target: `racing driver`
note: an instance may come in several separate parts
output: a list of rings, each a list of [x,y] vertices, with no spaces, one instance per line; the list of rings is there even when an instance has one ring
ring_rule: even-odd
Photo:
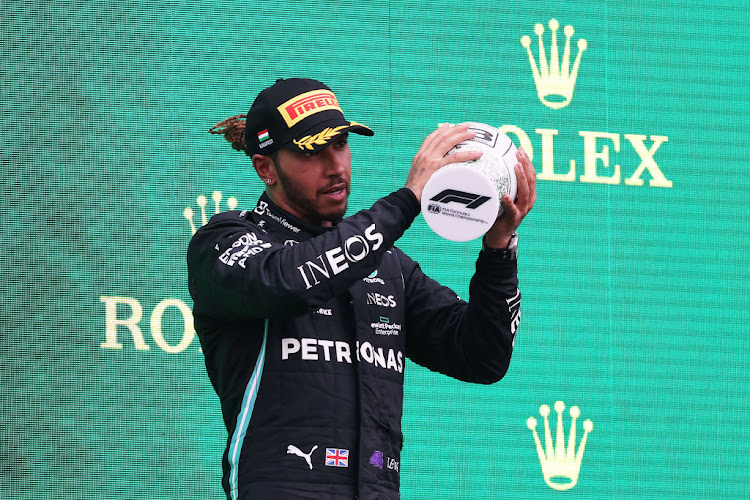
[[[195,326],[204,353],[207,372],[220,401],[228,436],[223,459],[223,486],[228,499],[315,499],[352,500],[398,499],[403,387],[406,357],[418,364],[463,381],[490,385],[502,378],[508,369],[520,316],[520,293],[517,286],[517,228],[536,200],[535,173],[528,156],[520,149],[515,170],[518,180],[518,199],[502,198],[506,209],[485,236],[470,285],[468,302],[424,274],[419,265],[394,245],[419,213],[421,192],[430,175],[445,164],[479,159],[481,152],[461,151],[445,156],[455,145],[474,136],[467,125],[443,125],[427,136],[414,158],[404,187],[376,201],[372,207],[345,218],[352,174],[348,134],[374,135],[369,127],[345,119],[335,95],[326,85],[311,79],[281,79],[258,94],[247,115],[239,115],[218,124],[211,132],[224,134],[236,149],[246,152],[266,189],[253,209],[217,214],[193,236],[187,255],[190,292],[194,301]]]

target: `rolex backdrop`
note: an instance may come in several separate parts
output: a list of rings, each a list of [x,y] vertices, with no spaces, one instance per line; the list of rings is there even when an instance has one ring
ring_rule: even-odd
[[[371,465],[400,469],[404,499],[646,499],[750,498],[750,229],[750,9],[746,1],[541,1],[137,2],[61,1],[0,3],[2,172],[0,386],[0,499],[221,499],[221,458],[227,436],[193,325],[184,258],[191,235],[217,211],[253,208],[263,188],[247,157],[207,130],[226,117],[246,112],[257,93],[280,77],[304,76],[324,81],[335,91],[346,115],[375,129],[374,138],[352,136],[353,178],[349,214],[404,185],[413,156],[426,135],[443,122],[477,121],[498,127],[531,156],[538,176],[538,202],[519,230],[519,279],[523,296],[521,321],[509,374],[491,387],[461,383],[409,363],[406,369],[403,457]],[[398,244],[433,277],[466,298],[480,242],[452,243],[433,234],[420,215]]]

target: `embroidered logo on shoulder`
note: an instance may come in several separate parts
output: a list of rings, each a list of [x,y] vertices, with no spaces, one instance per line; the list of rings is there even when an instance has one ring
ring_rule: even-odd
[[[231,247],[227,249],[219,256],[219,260],[227,266],[233,266],[236,262],[245,269],[246,258],[259,253],[273,245],[260,240],[255,233],[249,232],[243,235],[232,243]]]

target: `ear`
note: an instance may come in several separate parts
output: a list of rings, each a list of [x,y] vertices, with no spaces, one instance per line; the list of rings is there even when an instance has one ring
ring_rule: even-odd
[[[255,154],[252,158],[253,165],[259,177],[266,185],[271,186],[276,182],[276,177],[275,170],[273,167],[273,162],[270,156]]]

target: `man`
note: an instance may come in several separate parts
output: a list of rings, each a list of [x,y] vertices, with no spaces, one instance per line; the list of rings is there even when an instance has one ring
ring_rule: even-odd
[[[420,212],[420,195],[429,176],[444,164],[477,159],[482,153],[462,150],[445,156],[455,145],[474,136],[467,125],[443,125],[427,137],[415,157],[404,188],[382,198],[370,208],[345,218],[352,163],[347,134],[373,135],[368,127],[345,119],[334,94],[320,82],[303,79],[281,79],[258,95],[245,119],[239,116],[219,124],[235,147],[246,151],[266,189],[254,210],[219,213],[196,233],[188,249],[189,286],[194,302],[194,317],[209,376],[221,402],[223,417],[229,434],[223,461],[223,486],[229,499],[398,499],[399,485],[398,464],[402,445],[401,423],[405,358],[460,380],[489,384],[501,379],[508,367],[519,317],[520,294],[516,286],[516,229],[535,201],[535,174],[527,155],[519,152],[517,201],[504,197],[505,212],[486,234],[471,284],[469,303],[423,274],[418,264],[393,245]]]

